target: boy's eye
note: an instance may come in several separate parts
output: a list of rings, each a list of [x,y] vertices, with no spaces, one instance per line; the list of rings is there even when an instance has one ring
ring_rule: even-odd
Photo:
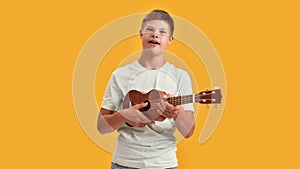
[[[147,31],[151,32],[155,31],[151,28],[146,28]]]
[[[158,31],[156,28],[148,27],[145,28],[145,33],[153,33],[157,31],[155,30],[157,30],[159,35],[163,36],[167,36],[167,34],[168,34],[166,30],[162,29],[158,29]]]

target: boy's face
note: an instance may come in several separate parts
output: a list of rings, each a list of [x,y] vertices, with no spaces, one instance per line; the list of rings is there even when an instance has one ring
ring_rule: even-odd
[[[170,31],[170,27],[168,23],[162,20],[150,20],[152,21],[147,21],[144,26],[141,30],[140,32],[140,36],[142,40],[142,43],[143,49],[154,49],[165,50],[169,43],[170,44],[172,42],[173,38]]]

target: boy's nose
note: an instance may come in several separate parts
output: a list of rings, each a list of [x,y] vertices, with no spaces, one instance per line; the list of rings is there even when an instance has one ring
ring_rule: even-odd
[[[158,38],[159,37],[157,33],[155,31],[152,35],[153,38]]]

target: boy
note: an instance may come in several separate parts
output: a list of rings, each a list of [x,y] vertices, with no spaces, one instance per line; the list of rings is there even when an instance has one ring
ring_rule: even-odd
[[[101,134],[112,132],[118,130],[119,134],[117,146],[113,155],[111,169],[132,169],[136,168],[151,169],[177,169],[178,163],[176,155],[176,139],[174,136],[174,132],[177,128],[182,135],[186,138],[190,137],[193,133],[194,129],[194,117],[192,104],[174,106],[164,101],[159,102],[155,105],[150,106],[157,106],[157,117],[164,117],[159,120],[148,119],[139,109],[147,107],[149,103],[137,104],[128,108],[123,108],[123,99],[130,90],[137,90],[141,92],[146,93],[154,89],[167,93],[164,97],[171,97],[175,95],[183,95],[192,94],[191,84],[189,76],[186,72],[175,67],[166,61],[164,57],[165,49],[173,41],[174,24],[173,20],[168,13],[162,10],[153,10],[144,18],[140,32],[140,37],[142,42],[143,50],[139,59],[132,63],[116,70],[113,74],[106,89],[98,119],[98,129]]]

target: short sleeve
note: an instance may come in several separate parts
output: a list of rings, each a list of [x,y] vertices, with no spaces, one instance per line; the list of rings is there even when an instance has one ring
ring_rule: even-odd
[[[192,86],[190,77],[188,73],[184,71],[183,71],[182,75],[179,81],[179,89],[180,95],[189,95],[193,94],[192,91]],[[194,112],[194,110],[193,103],[191,103],[183,105],[183,107],[185,110],[189,110]]]
[[[109,110],[116,111],[119,109],[119,106],[121,102],[122,98],[121,93],[115,78],[114,74],[113,74],[110,79],[108,84],[106,88],[106,90],[103,98],[101,107]]]

